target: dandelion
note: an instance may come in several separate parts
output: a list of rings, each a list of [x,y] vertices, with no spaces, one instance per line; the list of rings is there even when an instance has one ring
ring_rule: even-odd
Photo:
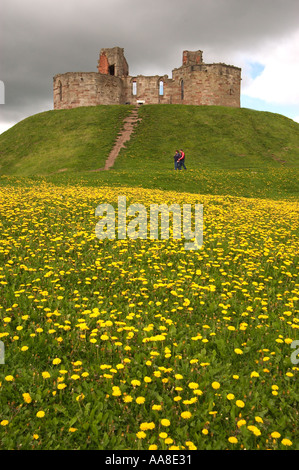
[[[233,444],[234,444],[238,443],[238,439],[236,437],[232,436],[231,435],[228,439],[229,442]]]
[[[285,438],[283,439],[282,439],[281,443],[285,446],[291,446],[293,444],[292,441],[288,440],[290,439]]]
[[[132,386],[137,387],[135,386],[140,386],[141,384],[142,383],[138,380],[132,380],[131,383]]]
[[[191,389],[193,389],[193,390],[198,388],[200,386],[196,383],[194,382],[190,382],[192,383],[189,383],[188,387]]]
[[[243,408],[245,405],[244,401],[242,400],[237,400],[236,402],[236,406],[240,407],[238,408]]]
[[[255,421],[259,423],[263,423],[263,419],[261,417],[257,416],[255,417]]]
[[[73,374],[71,377],[71,379],[76,380],[80,379],[80,376],[76,374]]]
[[[192,415],[191,412],[187,411],[181,413],[181,417],[184,419],[190,419]]]
[[[212,383],[212,387],[215,391],[216,390],[220,388],[220,383],[215,381]]]
[[[170,421],[167,419],[162,419],[161,421],[161,425],[166,427],[170,426]]]
[[[259,377],[259,373],[255,371],[253,371],[250,376],[251,378],[255,377]]]
[[[137,438],[140,439],[144,439],[146,437],[146,433],[144,431],[140,431],[136,433]]]
[[[172,444],[174,442],[172,438],[168,437],[167,437],[164,442],[166,443],[164,444]]]
[[[275,431],[271,433],[271,437],[275,439],[277,439],[281,437],[281,434],[278,432]]]
[[[231,393],[229,393],[226,398],[229,400],[233,400],[235,397],[235,395]]]
[[[152,410],[159,411],[163,408],[162,407],[161,405],[154,405],[156,404],[152,405]]]
[[[0,423],[1,426],[7,426],[9,423],[9,421],[7,420],[2,420]]]
[[[73,433],[77,431],[79,429],[72,427],[70,427],[69,430],[69,432]]]
[[[61,363],[61,359],[57,358],[56,358],[51,362],[55,365],[57,365]]]
[[[60,384],[56,387],[60,390],[61,390],[67,387],[67,385],[63,383],[64,384]]]
[[[128,395],[127,395],[123,397],[123,401],[126,403],[129,403],[133,401],[133,400],[132,396]]]
[[[44,372],[42,372],[42,377],[45,379],[50,378],[50,374],[46,371]]]
[[[28,404],[32,402],[32,399],[29,393],[23,393],[22,395],[25,402]]]
[[[237,423],[238,428],[240,428],[242,426],[246,425],[246,421],[244,419],[240,419]]]
[[[255,426],[254,425],[251,425],[247,426],[247,429],[251,431],[256,436],[260,436],[261,434],[260,430]]]
[[[36,415],[38,418],[43,418],[45,416],[45,412],[41,410],[37,412]]]
[[[155,426],[154,422],[145,422],[140,424],[140,430],[144,430],[143,431],[147,430],[151,430],[155,428]]]
[[[236,354],[241,355],[243,354],[243,351],[241,349],[237,348],[235,348],[234,351]]]
[[[5,380],[9,382],[13,381],[14,379],[15,378],[11,375],[9,375],[5,377]]]
[[[139,404],[144,404],[145,400],[146,399],[142,396],[140,396],[136,398],[136,403]]]
[[[208,435],[209,432],[208,429],[204,428],[202,431],[203,436],[204,435]]]

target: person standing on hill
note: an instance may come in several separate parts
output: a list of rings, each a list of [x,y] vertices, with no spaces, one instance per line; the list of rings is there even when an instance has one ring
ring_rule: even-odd
[[[185,154],[183,150],[181,148],[180,150],[180,157],[178,161],[178,165],[180,165],[180,170],[181,168],[182,166],[186,171],[185,160]]]
[[[179,160],[181,156],[179,151],[177,149],[176,152],[174,156],[174,169],[177,170],[177,169],[181,169],[179,163],[178,165],[178,160]]]

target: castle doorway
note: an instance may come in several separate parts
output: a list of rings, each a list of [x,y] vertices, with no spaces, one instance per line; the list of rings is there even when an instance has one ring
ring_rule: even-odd
[[[115,73],[115,65],[113,64],[114,65],[110,65],[109,68],[109,75],[113,75],[114,77]]]

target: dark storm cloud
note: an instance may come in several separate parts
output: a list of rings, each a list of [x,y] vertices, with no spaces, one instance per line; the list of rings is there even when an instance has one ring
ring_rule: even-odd
[[[6,102],[0,109],[2,121],[17,121],[31,114],[52,108],[52,79],[55,74],[71,71],[96,71],[99,51],[103,47],[123,46],[131,74],[171,74],[172,68],[181,66],[181,56],[184,49],[204,51],[204,61],[209,62],[223,62],[237,64],[232,61],[243,52],[257,50],[259,45],[268,41],[274,43],[298,28],[299,4],[297,0],[138,0],[2,0],[0,10],[1,17],[0,78],[5,84]]]

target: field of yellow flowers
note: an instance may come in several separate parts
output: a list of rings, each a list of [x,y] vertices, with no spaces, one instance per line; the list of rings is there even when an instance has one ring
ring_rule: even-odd
[[[0,252],[0,339],[5,349],[5,364],[0,365],[0,449],[187,449],[298,449],[298,396],[296,389],[298,367],[291,359],[291,345],[298,337],[298,306],[299,290],[297,274],[299,245],[298,236],[298,208],[294,202],[201,195],[134,188],[63,186],[40,182],[35,184],[3,185],[0,191],[0,219],[1,229]],[[183,240],[99,240],[95,235],[95,207],[104,202],[116,205],[118,195],[125,195],[129,203],[204,204],[204,245],[199,251],[185,251]]]

